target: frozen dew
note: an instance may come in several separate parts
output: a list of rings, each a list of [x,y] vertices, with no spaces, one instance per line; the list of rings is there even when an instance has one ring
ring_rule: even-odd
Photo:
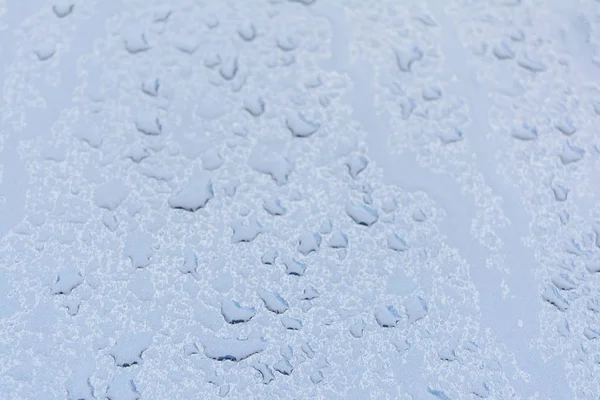
[[[280,153],[268,152],[264,149],[260,149],[259,147],[255,147],[248,160],[248,165],[255,171],[263,174],[270,175],[277,185],[282,186],[288,182],[288,178],[293,169],[293,166],[287,158]]]
[[[427,216],[423,210],[419,208],[414,211],[412,215],[413,220],[417,222],[424,222],[427,218]]]
[[[347,248],[348,246],[348,239],[347,235],[340,231],[335,231],[332,235],[328,243],[329,247],[336,249],[343,248]]]
[[[381,208],[385,213],[390,213],[394,212],[397,208],[397,204],[396,200],[392,197],[387,197],[382,201]]]
[[[84,281],[83,275],[81,273],[76,267],[70,266],[69,267],[65,267],[58,273],[54,283],[52,284],[51,289],[51,293],[57,295],[61,294],[65,295],[69,295],[75,288],[81,285]]]
[[[583,332],[583,336],[584,335],[586,339],[591,340],[600,339],[600,330],[591,328],[590,327],[586,327]]]
[[[130,280],[128,284],[128,288],[132,294],[133,294],[141,301],[150,301],[154,298],[155,292],[155,288],[153,283],[151,279],[145,274],[137,274]]]
[[[94,394],[94,388],[91,383],[91,380],[89,376],[83,376],[83,371],[77,371],[67,379],[66,387],[67,395],[67,400],[91,400],[95,399]]]
[[[386,237],[387,245],[388,248],[395,251],[401,252],[405,251],[409,249],[409,247],[405,240],[401,238],[396,234],[394,233],[388,233]]]
[[[154,11],[153,16],[153,22],[157,23],[158,22],[166,22],[171,15],[172,11],[171,7],[170,7],[166,5],[161,5],[163,6],[160,6]]]
[[[279,354],[285,359],[289,361],[292,360],[294,352],[293,353],[293,348],[289,345],[282,345],[280,348]]]
[[[428,387],[427,389],[428,393],[437,398],[441,400],[451,400],[443,391],[431,388],[432,387]]]
[[[223,398],[227,396],[231,388],[232,387],[228,384],[226,384],[219,387],[219,396]]]
[[[301,254],[305,256],[312,252],[317,252],[319,249],[322,242],[322,236],[318,233],[310,233],[306,232],[301,234],[298,240],[298,250]]]
[[[293,367],[287,359],[281,359],[281,360],[274,364],[273,367],[276,371],[283,375],[290,376],[293,371]]]
[[[199,354],[199,350],[197,345],[194,343],[187,343],[189,344],[185,344],[183,348],[183,353],[185,357],[188,357],[192,355],[196,355]]]
[[[411,72],[414,63],[423,59],[423,51],[416,45],[414,45],[409,47],[395,50],[396,62],[399,68],[403,72]]]
[[[354,338],[360,338],[364,336],[365,323],[363,319],[358,319],[357,321],[350,325],[349,330],[351,334]]]
[[[290,330],[301,330],[302,328],[302,321],[298,319],[292,318],[288,316],[283,315],[281,318],[281,322],[285,329]]]
[[[327,216],[319,228],[318,232],[324,235],[331,233],[333,228],[331,218]]]
[[[552,286],[548,285],[542,294],[542,298],[547,302],[555,306],[559,310],[565,312],[569,307],[568,301],[561,296],[557,288]]]
[[[226,322],[230,324],[234,324],[245,323],[249,321],[254,317],[256,313],[256,309],[252,307],[242,306],[238,302],[231,300],[224,300],[221,304],[221,312]]]
[[[538,60],[533,59],[525,55],[524,54],[517,62],[518,65],[523,68],[527,70],[535,73],[540,72],[542,72],[546,70],[546,65],[540,61]]]
[[[565,141],[562,151],[560,155],[560,159],[563,165],[571,164],[579,161],[583,158],[585,154],[585,150],[581,148],[571,145],[569,141]]]
[[[510,39],[516,42],[521,42],[525,40],[525,34],[523,30],[521,29],[516,29],[510,33]],[[506,0],[509,1],[513,1],[511,0]],[[520,1],[518,0],[513,0],[516,1]]]
[[[116,374],[112,380],[108,384],[106,392],[106,400],[141,400],[143,395],[138,391],[134,381],[123,374]]]
[[[567,320],[568,319],[563,319],[558,322],[557,323],[557,331],[560,336],[565,337],[569,337],[571,333],[569,324]]]
[[[213,171],[219,169],[225,162],[218,148],[214,147],[207,150],[201,155],[202,161],[202,165],[205,170],[209,171]]]
[[[209,50],[205,56],[204,61],[204,65],[208,68],[214,68],[219,65],[221,64],[221,58],[220,54],[214,51],[210,52]]]
[[[457,357],[456,354],[455,349],[451,347],[446,347],[438,351],[438,356],[442,361],[446,361],[450,362],[455,361]]]
[[[157,96],[159,91],[160,85],[159,79],[157,78],[148,78],[142,82],[142,92],[150,96],[155,97]]]
[[[220,74],[224,79],[228,80],[232,80],[236,75],[238,71],[238,57],[231,57],[222,62],[220,69]]]
[[[438,136],[443,144],[446,145],[453,143],[455,143],[463,140],[463,134],[461,130],[457,128],[454,129],[444,130],[438,133]]]
[[[315,0],[288,0],[289,2],[294,3],[298,3],[306,6],[314,4],[317,1]]]
[[[146,135],[152,136],[156,136],[162,134],[162,125],[156,113],[146,111],[138,114],[135,121],[136,129],[140,132]]]
[[[434,101],[439,100],[442,96],[442,92],[440,88],[436,86],[427,86],[422,89],[422,96],[423,100],[428,101]]]
[[[405,301],[405,307],[409,322],[413,323],[426,317],[428,313],[428,306],[425,300],[419,296],[415,296]]]
[[[103,215],[101,220],[104,226],[111,232],[115,232],[119,225],[119,223],[116,217],[111,213],[105,212]]]
[[[561,202],[563,202],[567,200],[569,189],[566,188],[559,184],[554,184],[552,188],[555,200]]]
[[[537,128],[534,126],[527,124],[523,124],[520,126],[518,126],[513,129],[511,134],[514,138],[525,141],[529,141],[537,139],[538,135]]]
[[[587,304],[587,309],[595,313],[600,313],[600,297],[598,298],[590,299]]]
[[[516,56],[514,51],[509,44],[505,41],[501,41],[500,43],[496,44],[493,48],[493,53],[496,58],[500,60],[505,60],[512,59]]]
[[[257,37],[257,32],[256,28],[254,24],[250,22],[244,22],[239,26],[237,31],[239,36],[244,40],[248,42],[253,40]]]
[[[204,22],[206,26],[210,29],[213,29],[218,27],[220,23],[218,17],[213,14],[209,14],[204,17]]]
[[[307,265],[305,264],[288,257],[283,260],[283,263],[286,269],[286,274],[291,275],[299,276],[303,276],[304,275],[307,268]]]
[[[268,212],[270,214],[274,216],[280,216],[285,215],[287,211],[281,204],[280,200],[278,199],[266,199],[268,200],[264,200],[263,205],[264,210]]]
[[[264,290],[265,289],[261,289],[258,294],[267,309],[268,310],[277,314],[281,314],[289,309],[289,305],[278,293]]]
[[[311,136],[320,128],[320,124],[310,121],[301,113],[297,111],[291,110],[285,111],[286,123],[287,127],[294,137],[302,138],[306,138]]]
[[[181,209],[186,211],[193,212],[205,207],[210,199],[214,198],[214,193],[211,178],[205,174],[195,174],[183,187],[179,192],[168,199],[168,203],[171,208],[177,209]]]
[[[427,14],[420,14],[414,17],[414,19],[418,21],[424,25],[428,27],[433,27],[437,26],[437,24],[431,15]]]
[[[43,148],[40,155],[44,159],[49,161],[60,162],[65,161],[66,157],[66,150],[64,146],[50,146]]]
[[[314,358],[316,354],[315,352],[310,345],[306,342],[302,342],[301,347],[302,352],[310,359],[312,359]]]
[[[139,332],[137,333],[125,335],[118,340],[112,348],[109,353],[113,358],[117,366],[122,367],[129,367],[137,364],[141,364],[143,360],[142,357],[143,352],[147,350],[153,341],[153,334],[149,332]]]
[[[75,3],[71,0],[56,0],[52,8],[55,15],[59,18],[63,18],[67,16],[73,12],[75,5]]]
[[[224,377],[216,372],[217,371],[213,370],[207,373],[206,382],[219,386],[224,383]]]
[[[572,290],[577,288],[577,284],[565,273],[561,273],[561,274],[553,276],[551,280],[552,282],[558,289],[563,290]]]
[[[573,121],[569,118],[568,117],[564,117],[564,118],[555,123],[555,128],[563,134],[567,136],[570,136],[574,134],[577,130],[575,126]]]
[[[202,344],[204,348],[204,352],[207,357],[219,361],[223,361],[227,360],[235,362],[238,362],[245,359],[266,349],[267,341],[262,338],[256,338],[240,339],[212,337],[209,336],[202,340]]]
[[[569,213],[565,210],[561,210],[558,214],[560,220],[563,225],[567,224],[569,222],[570,218],[570,217]]]
[[[348,216],[356,223],[360,225],[366,226],[370,226],[377,222],[378,218],[378,214],[376,210],[366,205],[350,203],[347,203],[345,210]]]
[[[147,41],[145,34],[141,28],[135,24],[126,24],[123,29],[122,36],[124,41],[125,49],[131,54],[135,54],[147,51],[150,47]]]
[[[401,106],[402,112],[402,117],[404,120],[408,120],[412,114],[416,107],[416,101],[414,98],[410,97],[403,97],[398,100],[398,101],[400,108]]]
[[[391,327],[396,327],[397,323],[401,320],[401,317],[396,309],[393,306],[390,305],[386,306],[381,306],[377,307],[374,314],[376,320],[380,327],[388,328]]]
[[[287,35],[281,35],[276,39],[276,43],[279,48],[283,51],[291,51],[295,50],[298,46],[298,41],[295,37]]]
[[[313,370],[310,374],[310,378],[312,383],[316,385],[320,383],[324,380],[324,376],[321,370]]]
[[[475,342],[471,341],[466,341],[463,346],[464,349],[472,353],[476,353],[479,351],[479,347]]]
[[[235,221],[231,224],[232,234],[232,243],[250,242],[254,240],[257,236],[263,232],[263,227],[258,221],[257,216],[253,216],[246,221],[240,220]]]
[[[275,377],[271,369],[267,364],[256,361],[251,363],[250,362],[250,366],[260,373],[260,374],[262,378],[262,383],[266,385],[273,381]]]
[[[301,297],[301,300],[312,300],[319,297],[320,295],[318,291],[312,286],[309,286],[303,290],[303,293]]]
[[[403,354],[410,348],[410,344],[408,342],[405,338],[396,338],[392,340],[392,344],[395,348],[398,353]]]
[[[101,135],[98,130],[98,128],[92,127],[86,127],[88,126],[77,129],[74,133],[75,137],[88,145],[93,148],[99,148],[102,144],[103,140]]]
[[[38,43],[37,43],[34,49],[34,51],[39,61],[45,61],[49,59],[54,55],[56,51],[56,47],[55,43],[49,40],[44,40]]]
[[[222,102],[216,101],[216,99],[211,96],[202,96],[200,100],[195,104],[195,114],[203,119],[208,120],[214,120],[218,119],[229,112],[228,108]]]
[[[276,259],[278,256],[278,251],[275,249],[272,249],[268,250],[262,255],[261,260],[262,263],[268,265],[272,265],[275,263]]]
[[[357,179],[358,175],[364,170],[365,170],[368,165],[368,161],[365,156],[355,154],[349,157],[346,163],[347,168],[350,175],[353,179]]]
[[[588,262],[586,265],[586,269],[591,273],[600,273],[600,262]]]
[[[244,109],[250,114],[255,117],[259,117],[264,113],[265,109],[265,103],[261,97],[257,95],[247,95],[244,100]]]
[[[96,187],[94,193],[94,202],[97,207],[103,208],[112,211],[116,210],[119,206],[128,196],[130,192],[130,188],[120,180],[112,180]]]
[[[195,53],[199,46],[198,40],[193,38],[189,36],[183,36],[185,37],[180,37],[175,40],[174,43],[175,48],[184,53],[191,55]]]
[[[150,261],[154,253],[152,246],[152,237],[147,234],[143,233],[138,230],[130,232],[126,240],[123,250],[123,256],[130,259],[132,267],[135,269],[140,268],[144,268],[150,265]]]
[[[596,247],[600,248],[600,222],[596,222],[595,224],[594,222],[593,228],[592,228],[596,237],[595,243]]]
[[[483,399],[488,398],[490,394],[490,390],[489,387],[485,381],[480,381],[473,385],[471,389],[471,393],[472,393],[476,396]]]
[[[185,274],[189,274],[195,278],[199,277],[197,268],[199,267],[199,262],[198,257],[196,253],[193,249],[188,247],[184,250],[183,255],[183,261],[178,268],[181,273]]]

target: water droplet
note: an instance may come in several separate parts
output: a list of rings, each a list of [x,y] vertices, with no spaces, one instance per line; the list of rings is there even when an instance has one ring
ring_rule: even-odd
[[[396,49],[395,52],[397,65],[402,72],[411,72],[412,67],[415,62],[420,61],[423,57],[423,53],[421,49],[416,45],[407,48],[401,49]]]
[[[537,139],[538,135],[536,127],[527,124],[523,124],[517,127],[512,130],[512,136],[517,139],[523,140],[524,141],[528,141]]]
[[[72,0],[57,0],[54,4],[52,8],[55,15],[59,18],[63,18],[67,16],[73,12],[75,4]]]
[[[239,26],[237,31],[239,35],[243,40],[247,41],[251,41],[255,39],[257,34],[256,28],[253,23],[249,22],[244,22]]]
[[[137,130],[142,133],[147,135],[154,136],[160,135],[162,132],[162,125],[159,119],[156,114],[148,111],[139,113],[135,122]]]
[[[370,226],[377,222],[378,218],[378,214],[376,210],[372,208],[365,205],[356,204],[348,203],[345,208],[347,215],[356,223],[360,225],[366,226]]]
[[[522,56],[517,62],[517,64],[523,68],[528,70],[532,72],[542,72],[546,70],[546,66],[541,61],[537,60],[531,58],[526,55]]]
[[[503,41],[498,44],[495,45],[493,49],[493,53],[496,57],[497,59],[501,60],[505,60],[512,59],[515,57],[515,53],[508,43],[504,41]]]
[[[285,114],[286,118],[286,125],[294,137],[302,138],[306,138],[311,136],[320,128],[320,124],[307,120],[300,112],[288,110]]]
[[[350,175],[353,179],[357,179],[358,175],[364,170],[365,170],[368,165],[368,161],[365,156],[355,154],[349,157],[346,163],[347,168]]]
[[[585,155],[585,150],[581,148],[571,145],[569,141],[565,141],[562,151],[560,155],[561,162],[566,165],[580,161]]]
[[[248,307],[242,306],[237,302],[232,300],[224,300],[221,305],[221,312],[226,322],[230,324],[234,324],[245,323],[249,321],[254,317],[256,313],[256,309],[252,307]]]
[[[289,309],[289,305],[279,294],[275,292],[271,292],[261,289],[258,294],[262,301],[264,302],[265,306],[268,310],[277,314],[281,314]]]
[[[169,205],[173,208],[194,212],[201,208],[204,208],[210,199],[214,197],[212,182],[209,176],[204,174],[195,174],[188,182],[177,194],[170,197],[168,201]]]
[[[548,285],[545,289],[542,295],[543,299],[554,306],[561,311],[565,311],[569,308],[569,304],[566,299],[563,298],[559,293],[557,288],[552,286]]]

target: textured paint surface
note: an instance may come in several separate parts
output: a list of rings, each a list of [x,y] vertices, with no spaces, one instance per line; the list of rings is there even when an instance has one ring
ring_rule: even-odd
[[[245,0],[90,0],[0,1],[0,270],[0,399],[59,399],[90,400],[230,398],[249,399],[600,399],[600,62],[600,5],[597,1],[521,0]]]

